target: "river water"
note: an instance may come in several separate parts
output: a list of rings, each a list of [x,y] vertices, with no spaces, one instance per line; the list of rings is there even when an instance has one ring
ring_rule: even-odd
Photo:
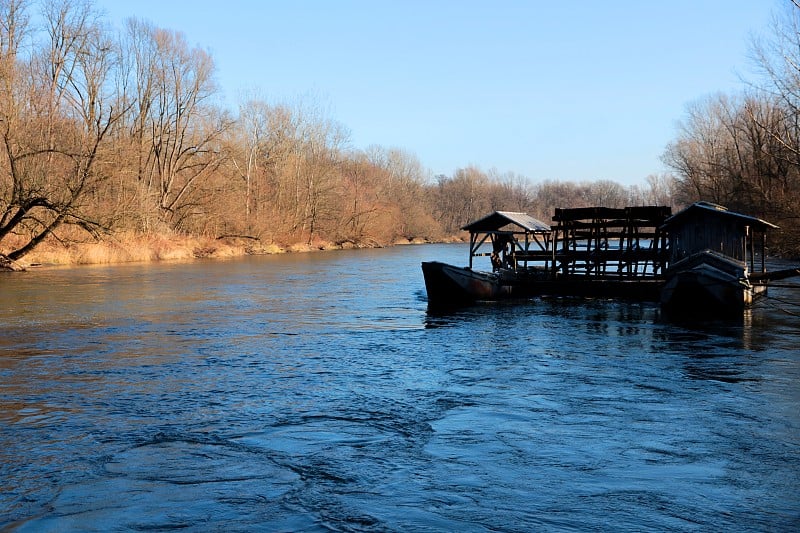
[[[589,530],[788,531],[800,529],[800,288],[779,287],[740,321],[681,324],[664,320],[656,305],[595,300],[537,299],[525,303],[480,305],[449,314],[429,314],[419,262],[432,259],[464,264],[465,245],[424,245],[379,250],[257,257],[229,260],[39,270],[0,276],[0,531],[126,531],[186,529],[193,531],[577,531]]]

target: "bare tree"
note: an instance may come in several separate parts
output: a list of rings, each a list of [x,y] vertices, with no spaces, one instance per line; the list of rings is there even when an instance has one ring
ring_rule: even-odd
[[[638,184],[631,185],[628,190],[629,197],[627,205],[650,205],[669,206],[676,208],[682,206],[675,199],[677,194],[678,180],[672,173],[662,173],[660,174],[650,174],[645,179],[645,183],[640,185]]]
[[[263,101],[251,100],[239,106],[239,116],[228,137],[228,159],[245,186],[244,209],[246,226],[250,229],[253,206],[253,191],[258,175],[262,173],[268,150],[267,146],[268,136],[269,108]]]
[[[426,193],[426,186],[429,182],[426,172],[416,156],[406,151],[396,148],[385,148],[377,146],[370,146],[367,151],[367,157],[374,166],[381,170],[385,180],[374,185],[378,188],[376,192],[382,200],[382,209],[390,211],[392,216],[381,222],[391,227],[383,232],[394,238],[401,237],[405,239],[435,235],[437,231],[433,216],[433,205]]]
[[[484,215],[491,210],[491,198],[489,193],[491,182],[488,176],[477,167],[468,167],[462,169],[458,169],[452,177],[441,175],[437,177],[437,197],[436,204],[437,218],[443,226],[446,233],[452,234],[458,231],[460,227],[480,216]]]
[[[396,227],[395,220],[396,214],[392,204],[385,200],[390,197],[389,187],[389,176],[387,171],[374,163],[366,153],[356,153],[347,158],[342,165],[342,184],[338,211],[340,215],[336,239],[339,243],[348,242],[358,245],[368,242],[377,242],[385,238],[391,238],[390,234]]]
[[[3,153],[2,197],[0,201],[0,241],[12,234],[21,239],[7,255],[12,260],[25,255],[63,224],[76,225],[94,234],[100,226],[87,216],[84,201],[104,177],[97,172],[97,162],[102,152],[104,140],[124,111],[114,98],[109,78],[116,60],[111,41],[96,20],[96,16],[88,3],[65,1],[48,3],[45,7],[45,45],[27,59],[18,57],[19,37],[26,27],[17,25],[25,19],[24,4],[11,0],[4,3],[2,46],[3,84],[6,89],[0,100],[0,141]]]
[[[617,208],[623,207],[627,204],[628,196],[627,192],[623,186],[617,182],[610,180],[596,180],[598,181],[589,182],[582,184],[584,200],[587,205],[592,206],[601,206]]]
[[[787,4],[784,10],[773,19],[773,31],[768,37],[753,43],[754,58],[764,80],[760,88],[763,95],[755,105],[750,105],[745,111],[750,122],[764,135],[764,151],[780,161],[776,166],[785,165],[785,168],[775,168],[775,161],[771,161],[774,172],[767,172],[768,179],[760,186],[769,196],[768,202],[777,217],[783,218],[796,228],[800,219],[800,143],[800,3],[793,1],[791,5]]]
[[[231,121],[213,104],[213,97],[216,93],[213,59],[205,50],[189,47],[182,33],[157,28],[143,22],[132,20],[128,22],[127,58],[130,75],[135,78],[128,84],[132,89],[129,97],[135,104],[135,114],[129,121],[133,139],[139,148],[137,177],[144,195],[160,210],[163,219],[175,227],[183,227],[201,205],[202,198],[197,197],[203,183],[221,164],[219,140]]]
[[[730,114],[727,97],[719,95],[689,105],[687,119],[683,121],[678,139],[669,144],[663,157],[664,162],[681,176],[681,201],[688,203],[701,199],[727,205],[731,199],[724,172],[724,162],[731,144],[726,121]]]

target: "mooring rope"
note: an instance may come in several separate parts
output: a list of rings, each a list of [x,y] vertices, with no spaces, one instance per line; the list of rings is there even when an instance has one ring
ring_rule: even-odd
[[[800,309],[800,303],[787,300],[766,294],[763,300],[769,300],[766,303],[770,304],[774,308],[787,314],[794,316],[800,317],[800,313],[797,313],[784,308],[773,302],[772,303],[772,299],[785,305],[794,306]]]

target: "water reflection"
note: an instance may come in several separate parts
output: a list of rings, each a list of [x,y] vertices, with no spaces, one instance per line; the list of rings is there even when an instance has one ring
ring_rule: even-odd
[[[419,248],[191,264],[43,271],[0,281],[0,527],[27,530],[195,529],[226,530],[449,530],[632,529],[790,529],[800,512],[795,495],[800,458],[788,453],[800,434],[797,319],[758,307],[740,323],[677,323],[663,319],[657,306],[626,302],[556,298],[474,306],[443,313],[428,309],[418,261],[452,253],[448,247]]]
[[[440,308],[428,309],[425,320],[426,328],[467,328],[494,331],[495,335],[491,344],[500,349],[504,344],[503,320],[516,337],[530,336],[532,342],[549,353],[563,355],[575,349],[596,352],[600,355],[627,354],[631,352],[673,354],[681,361],[684,375],[691,380],[703,380],[724,383],[736,383],[761,380],[760,373],[752,358],[748,354],[765,350],[773,341],[769,320],[763,308],[749,309],[739,318],[678,319],[664,314],[657,304],[568,298],[541,298],[522,302],[486,303],[444,311]],[[480,343],[484,335],[473,334],[473,343]],[[598,339],[592,347],[585,346],[586,339]],[[571,339],[581,338],[581,346],[577,349]],[[530,316],[539,319],[531,323]]]
[[[555,297],[516,301],[482,302],[467,306],[443,307],[439,305],[427,308],[424,323],[427,328],[452,327],[486,316],[495,317],[509,312],[517,317],[533,311],[543,313],[551,320],[577,320],[607,333],[622,336],[639,335],[642,324],[661,326],[662,338],[671,335],[687,340],[719,336],[742,339],[741,347],[748,349],[758,349],[757,345],[752,344],[754,340],[759,340],[758,329],[767,325],[768,318],[762,310],[746,309],[741,316],[720,318],[703,316],[679,316],[667,314],[656,303]]]

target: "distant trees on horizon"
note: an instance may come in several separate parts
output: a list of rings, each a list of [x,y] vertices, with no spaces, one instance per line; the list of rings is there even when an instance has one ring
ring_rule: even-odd
[[[627,186],[608,180],[585,182],[545,181],[533,183],[521,175],[467,167],[433,178],[414,155],[399,149],[373,146],[363,150],[350,150],[347,130],[312,102],[272,103],[256,96],[241,102],[235,114],[220,104],[214,78],[214,60],[205,50],[189,46],[181,33],[132,18],[121,31],[112,31],[87,1],[0,0],[0,252],[13,259],[21,258],[45,239],[76,239],[75,227],[101,240],[105,234],[142,233],[246,237],[279,244],[327,242],[376,245],[417,238],[437,240],[456,233],[464,224],[493,210],[525,211],[547,222],[556,207],[647,205],[680,205],[699,199],[716,201],[747,212],[796,223],[800,132],[791,125],[798,117],[800,86],[786,78],[787,66],[772,62],[776,56],[764,49],[762,63],[774,83],[770,99],[765,92],[740,98],[724,97],[692,106],[680,136],[665,150],[665,161],[677,174],[649,175],[641,185]],[[31,16],[40,6],[42,17]]]

